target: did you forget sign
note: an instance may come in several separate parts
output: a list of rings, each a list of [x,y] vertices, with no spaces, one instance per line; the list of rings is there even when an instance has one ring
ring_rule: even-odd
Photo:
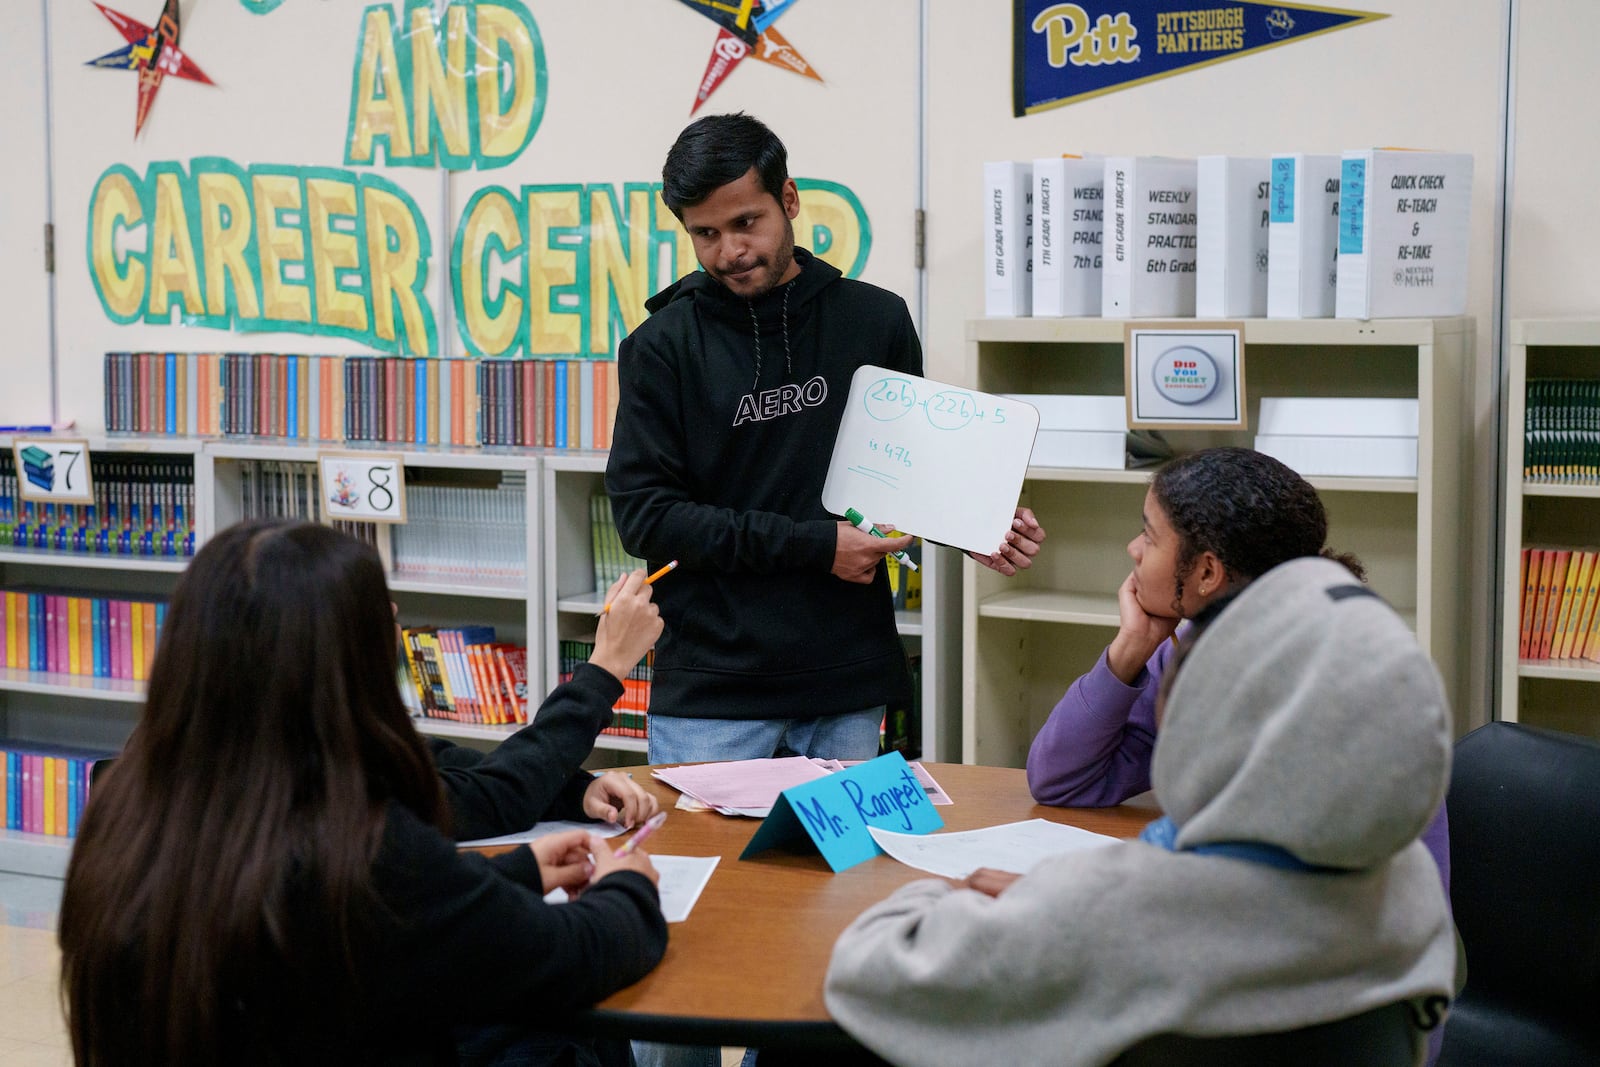
[[[839,872],[881,853],[867,827],[921,835],[942,828],[944,824],[926,791],[900,753],[893,752],[834,774],[784,791],[739,858],[746,859],[769,848],[808,840],[814,843],[834,872]]]

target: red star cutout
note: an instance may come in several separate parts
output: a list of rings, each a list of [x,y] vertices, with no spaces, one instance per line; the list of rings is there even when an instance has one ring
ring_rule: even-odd
[[[128,43],[125,47],[89,61],[86,65],[108,69],[135,70],[139,78],[135,136],[139,136],[164,77],[170,75],[211,85],[215,84],[179,47],[179,0],[166,0],[160,20],[153,28],[92,0],[100,11],[119,31]]]

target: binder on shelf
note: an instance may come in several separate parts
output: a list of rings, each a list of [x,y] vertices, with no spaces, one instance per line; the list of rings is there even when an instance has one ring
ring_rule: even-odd
[[[1095,316],[1100,313],[1101,291],[1104,168],[1101,160],[1064,156],[1038,159],[1032,162],[1034,223],[1032,250],[1032,315],[1036,317]]]
[[[1269,159],[1220,155],[1205,155],[1197,160],[1196,281],[1196,316],[1204,318],[1232,318],[1261,317],[1267,314]]]
[[[1278,459],[1304,476],[1416,477],[1420,405],[1417,398],[1348,397],[1262,397],[1259,406],[1255,449]]]
[[[1192,159],[1110,156],[1104,162],[1105,220],[1101,315],[1108,318],[1164,317],[1191,317],[1195,313],[1197,163]]]
[[[1473,159],[1471,155],[1391,149],[1363,149],[1343,152],[1341,168],[1341,201],[1338,234],[1337,318],[1453,317],[1465,313]]]
[[[1274,435],[1306,434],[1328,436],[1418,437],[1420,423],[1420,404],[1417,398],[1363,397],[1280,397],[1264,396],[1260,399],[1257,422],[1258,432]]]
[[[1040,427],[1035,436],[1029,463],[1030,467],[1067,467],[1093,469],[1125,469],[1128,465],[1129,439],[1126,420],[1126,401],[1122,395],[1008,394],[1009,398],[1030,404],[1040,412]]]
[[[1031,272],[1032,190],[1031,164],[1021,161],[996,161],[983,164],[985,203],[985,315],[992,317],[1025,317],[1031,314],[1032,292]]]
[[[1326,318],[1335,315],[1336,262],[1340,195],[1340,157],[1331,155],[1275,154],[1270,161],[1267,316],[1274,318]]]

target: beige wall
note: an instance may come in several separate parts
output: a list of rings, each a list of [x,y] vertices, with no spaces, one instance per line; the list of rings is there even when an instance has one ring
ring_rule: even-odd
[[[1594,87],[1592,43],[1600,33],[1600,5],[1587,0],[1547,0],[1519,3],[1515,34],[1516,54],[1511,85],[1513,171],[1510,177],[1506,283],[1506,318],[1600,316],[1600,212],[1595,211],[1595,175],[1600,167],[1600,98]]]
[[[0,350],[0,367],[4,367],[4,387],[0,389],[0,424],[42,424],[52,421],[50,376],[49,279],[45,271],[44,225],[49,217],[46,160],[46,115],[44,103],[44,10],[41,0],[24,0],[8,5],[4,59],[0,69],[0,152],[4,168],[3,191],[0,196],[0,319],[6,327],[5,345]]]

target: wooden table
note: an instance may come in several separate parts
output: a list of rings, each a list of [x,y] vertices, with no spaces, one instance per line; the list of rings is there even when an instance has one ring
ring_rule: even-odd
[[[687,922],[672,924],[664,961],[644,979],[604,1000],[582,1020],[584,1028],[612,1035],[689,1044],[800,1048],[848,1047],[853,1044],[832,1021],[823,1002],[823,980],[834,941],[852,919],[905,883],[932,876],[881,855],[838,874],[833,873],[819,853],[770,850],[746,861],[737,858],[761,823],[715,813],[673,811],[647,848],[663,855],[722,856]],[[1121,838],[1134,837],[1157,813],[1153,807],[1124,806],[1108,809],[1060,809],[1035,805],[1028,792],[1023,770],[931,763],[924,765],[955,802],[937,809],[948,830],[966,830],[1038,817]],[[655,794],[664,810],[672,810],[679,794],[642,768],[633,770],[634,779]]]

